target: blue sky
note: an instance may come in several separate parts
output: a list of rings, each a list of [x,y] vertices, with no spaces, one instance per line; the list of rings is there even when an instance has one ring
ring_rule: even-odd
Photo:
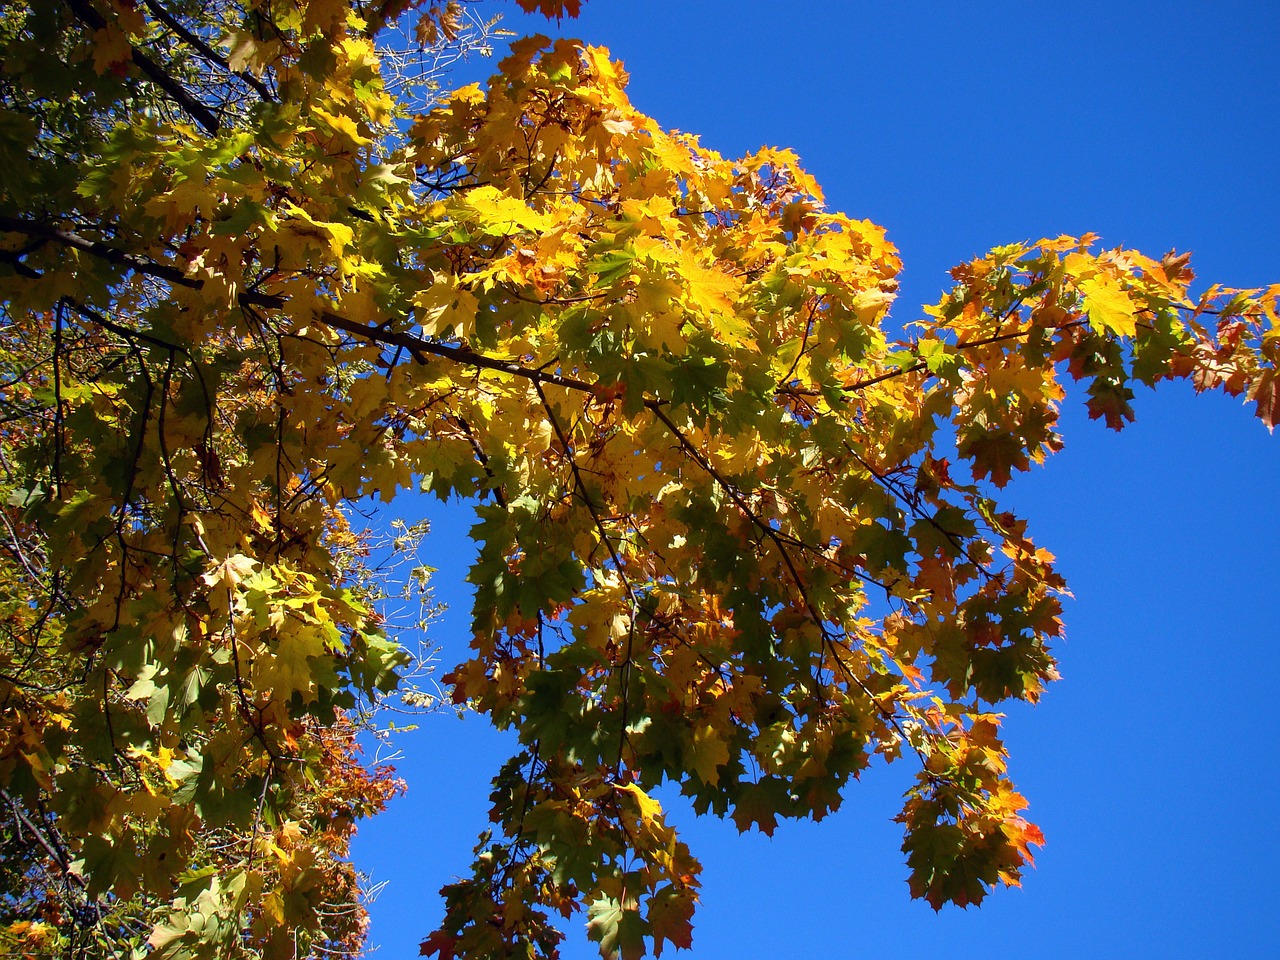
[[[1280,791],[1280,713],[1269,703],[1280,664],[1277,642],[1280,444],[1238,401],[1174,386],[1137,397],[1138,422],[1118,436],[1084,417],[1082,397],[1069,395],[1062,420],[1067,449],[1004,495],[1032,523],[1033,536],[1057,555],[1076,597],[1066,608],[1068,639],[1057,648],[1063,676],[1037,707],[1012,711],[1006,728],[1015,778],[1049,840],[1021,889],[996,891],[980,909],[934,911],[908,897],[896,814],[911,771],[878,766],[848,791],[844,808],[822,824],[784,824],[772,839],[692,817],[675,799],[670,813],[705,866],[692,958],[857,957],[939,951],[955,957],[1000,950],[1024,958],[1116,956],[1272,958],[1280,954],[1280,913],[1271,901],[1280,843],[1275,808]],[[895,319],[908,322],[944,288],[947,267],[1000,243],[1086,231],[1154,255],[1191,249],[1201,279],[1245,287],[1280,280],[1280,3],[892,3],[713,0],[588,0],[582,18],[559,31],[610,48],[631,72],[631,99],[665,126],[699,134],[704,144],[732,156],[766,145],[792,147],[823,186],[829,206],[885,225],[907,264]],[[439,917],[438,887],[466,871],[475,836],[486,824],[488,781],[509,748],[482,720],[421,717],[419,731],[400,737],[409,794],[361,830],[356,862],[388,885],[373,909],[373,936],[383,958],[411,957]],[[425,558],[439,569],[436,591],[454,607],[432,636],[449,664],[465,650],[469,605],[461,583],[470,555],[467,508],[431,509],[435,525]],[[556,33],[556,25],[520,16],[512,3],[487,3],[516,32]],[[569,960],[598,956],[574,919],[562,954]],[[405,499],[395,510],[417,517],[427,506]],[[467,67],[460,79],[494,70],[490,62]]]

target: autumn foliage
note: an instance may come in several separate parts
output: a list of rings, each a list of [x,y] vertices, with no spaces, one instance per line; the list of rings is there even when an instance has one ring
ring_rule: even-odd
[[[554,956],[562,934],[551,918],[582,914],[605,956],[689,946],[700,868],[651,793],[670,780],[702,811],[771,833],[781,818],[823,818],[876,757],[914,769],[901,814],[912,893],[935,905],[979,903],[994,884],[1016,884],[1042,838],[1008,774],[998,705],[1036,699],[1052,679],[1064,583],[997,489],[1060,447],[1055,425],[1066,380],[1082,383],[1091,415],[1118,429],[1131,419],[1132,385],[1180,377],[1245,398],[1269,428],[1280,415],[1276,369],[1279,291],[1192,290],[1188,258],[1099,249],[1090,236],[1008,245],[953,270],[954,288],[899,337],[885,328],[901,263],[881,227],[826,210],[818,187],[786,150],[728,160],[634,110],[622,68],[601,48],[535,37],[516,42],[488,86],[465,86],[412,116],[383,86],[378,38],[395,16],[426,16],[432,42],[448,44],[459,29],[455,4],[182,0],[68,0],[7,5],[0,23],[0,295],[0,479],[6,501],[0,544],[0,833],[5,934],[18,951],[67,947],[109,955],[286,957],[359,950],[364,914],[346,846],[354,824],[399,788],[390,773],[362,765],[354,740],[362,716],[395,688],[409,656],[385,621],[351,504],[418,491],[476,503],[472,656],[447,674],[454,701],[518,732],[522,750],[496,774],[492,820],[469,878],[444,889],[444,918],[423,949],[439,957]],[[550,16],[576,15],[578,3],[519,1]]]

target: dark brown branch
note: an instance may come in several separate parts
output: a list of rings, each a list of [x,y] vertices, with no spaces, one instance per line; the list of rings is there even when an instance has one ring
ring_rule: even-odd
[[[211,136],[217,136],[221,124],[208,107],[194,98],[183,86],[139,49],[130,44],[132,62],[175,103],[197,122]],[[92,30],[101,30],[107,27],[107,21],[85,0],[64,0],[76,19]]]
[[[833,650],[839,645],[827,626],[826,621],[809,596],[807,589],[781,534],[758,516],[738,489],[719,473],[711,462],[697,450],[661,407],[646,404],[671,432],[683,450],[731,499],[751,523],[758,528],[777,550],[801,600],[827,645]],[[886,721],[906,739],[895,713],[883,704],[880,699],[837,655],[832,659],[843,668],[846,679],[854,683],[871,702]],[[917,751],[922,763],[926,758]],[[809,548],[805,543],[799,546]]]
[[[267,85],[246,71],[233,70],[225,58],[196,35],[185,28],[180,21],[155,0],[144,0],[145,5],[154,15],[181,39],[196,50],[206,59],[216,64],[230,75],[235,77],[253,89],[266,100],[274,101],[274,95]]]
[[[468,421],[463,416],[457,416],[456,420],[471,446],[477,461],[491,482],[489,489],[493,492],[494,497],[499,506],[506,508],[507,500],[504,490],[490,464],[489,459],[479,440],[475,435]]]
[[[535,382],[534,386],[549,422],[559,440],[571,470],[574,486],[587,509],[613,563],[630,602],[630,613],[626,649],[623,661],[615,666],[620,675],[620,693],[621,705],[618,753],[615,763],[615,777],[620,775],[624,751],[628,741],[627,732],[629,704],[628,699],[630,673],[633,666],[633,652],[639,606],[638,598],[628,576],[622,559],[618,553],[586,486],[569,440],[551,406],[541,383]]]
[[[19,824],[25,827],[35,841],[58,866],[63,879],[74,883],[82,889],[87,886],[84,879],[71,870],[70,861],[65,850],[57,840],[56,827],[51,828],[52,833],[48,835],[29,818],[19,805],[16,799],[5,790],[0,789],[0,797],[8,802],[12,814]]]
[[[0,215],[0,230],[12,232],[52,241],[90,254],[108,262],[181,286],[199,290],[203,285],[202,281],[189,277],[175,267],[139,259],[100,241],[90,239],[50,224],[8,216]]]
[[[325,311],[318,316],[319,320],[336,328],[371,341],[405,348],[421,362],[422,355],[432,355],[455,361],[463,365],[492,370],[526,379],[534,383],[555,385],[582,392],[596,393],[595,385],[582,380],[524,366],[513,360],[492,357],[463,347],[426,340],[412,335],[358,323],[336,314]],[[645,401],[648,405],[657,401]]]
[[[522,302],[543,305],[563,305],[604,299],[611,295],[608,291],[595,294],[588,294],[566,297],[550,297],[546,298],[528,297],[513,291],[512,296]]]
[[[130,341],[139,340],[168,351],[172,354],[179,353],[188,354],[187,348],[154,336],[145,332],[132,329],[115,322],[71,297],[63,297],[62,300],[83,318]]]
[[[1084,325],[1085,320],[1076,320],[1050,327],[1031,326],[1025,329],[962,343],[956,344],[956,351],[967,350],[1025,337],[1038,330],[1064,330]],[[840,388],[845,392],[855,392],[896,377],[925,369],[928,363],[921,360],[913,364],[895,369],[868,379],[855,382]]]

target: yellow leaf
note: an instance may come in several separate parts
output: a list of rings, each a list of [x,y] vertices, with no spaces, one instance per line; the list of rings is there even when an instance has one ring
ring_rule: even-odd
[[[309,662],[324,657],[327,649],[327,630],[309,625],[295,625],[290,621],[285,624],[293,628],[278,631],[278,641],[273,654],[261,657],[256,663],[256,679],[262,687],[271,687],[286,698],[296,692],[301,694],[303,701],[309,703],[316,699],[316,676],[318,669]]]
[[[1105,274],[1078,282],[1078,287],[1084,298],[1085,309],[1093,326],[1124,337],[1133,337],[1136,333],[1135,305],[1121,286]]]
[[[621,792],[629,794],[633,797],[638,807],[640,820],[644,825],[649,825],[660,818],[662,814],[662,808],[660,803],[652,798],[636,784],[614,785],[615,789]]]
[[[130,61],[132,54],[132,47],[126,33],[113,25],[109,24],[95,31],[93,39],[93,58],[95,70],[99,73],[118,72]]]
[[[226,559],[202,576],[203,581],[211,587],[223,582],[228,588],[233,588],[243,579],[253,573],[256,561],[239,553]]]
[[[450,333],[459,337],[467,337],[473,332],[479,301],[472,293],[446,282],[438,282],[414,295],[415,316],[422,327],[424,336],[435,337]]]
[[[473,219],[500,233],[510,233],[519,230],[543,232],[555,224],[552,218],[530,208],[522,199],[503,192],[495,187],[486,185],[467,192],[462,199],[471,216],[467,219]]]
[[[697,729],[692,737],[686,756],[686,760],[704,783],[714,786],[718,783],[719,775],[718,768],[729,761],[730,755],[728,747],[711,726],[707,725]]]
[[[358,147],[372,143],[372,139],[363,135],[360,131],[359,127],[353,119],[343,114],[331,113],[318,107],[312,107],[312,113],[324,123],[330,130],[334,134],[345,138]]]

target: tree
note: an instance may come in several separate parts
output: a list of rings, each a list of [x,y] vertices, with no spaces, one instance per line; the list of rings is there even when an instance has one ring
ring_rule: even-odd
[[[83,904],[89,915],[48,925],[182,956],[240,950],[290,956],[295,929],[321,949],[359,939],[323,906],[353,902],[345,831],[394,787],[354,761],[350,712],[392,690],[405,655],[381,628],[348,507],[406,489],[479,498],[474,656],[449,674],[456,700],[519,732],[523,749],[495,779],[495,833],[481,841],[472,879],[445,889],[446,918],[424,946],[438,956],[553,955],[560,936],[547,915],[584,910],[604,954],[688,945],[699,869],[649,793],[664,780],[676,781],[697,807],[770,832],[779,817],[823,817],[874,755],[918,769],[902,813],[913,892],[934,904],[979,902],[992,884],[1016,882],[1040,838],[1006,772],[996,704],[1036,698],[1055,673],[1048,645],[1059,632],[1061,578],[995,489],[1052,452],[1063,378],[1086,381],[1090,412],[1118,430],[1130,416],[1130,384],[1181,377],[1247,397],[1268,427],[1275,423],[1276,289],[1191,293],[1187,258],[1095,249],[1088,237],[1009,246],[955,269],[956,287],[901,341],[884,330],[900,263],[878,226],[824,211],[818,188],[785,150],[728,161],[642,116],[625,100],[625,76],[602,49],[522,40],[487,90],[471,86],[409,119],[381,85],[376,40],[400,5],[68,2],[5,11],[4,159],[21,174],[0,194],[0,287],[4,288],[6,553],[3,779],[7,834],[27,859],[4,877],[12,901]],[[455,7],[428,7],[424,30],[451,31]],[[46,935],[15,909],[11,938]],[[554,16],[577,4],[522,3]]]

